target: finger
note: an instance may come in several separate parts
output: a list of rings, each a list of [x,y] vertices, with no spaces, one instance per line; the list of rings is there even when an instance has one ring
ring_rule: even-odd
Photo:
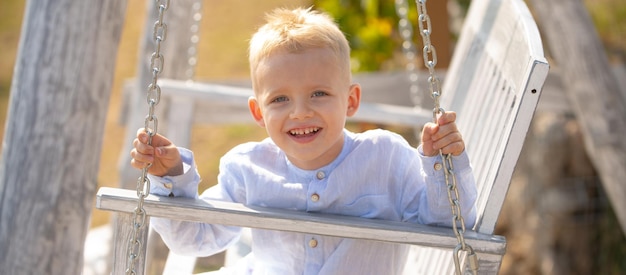
[[[461,154],[464,151],[465,147],[463,142],[462,141],[458,141],[449,144],[442,148],[441,149],[442,154],[451,154],[455,156],[457,156]]]
[[[435,141],[439,140],[446,137],[446,136],[457,133],[460,135],[460,134],[456,125],[456,123],[447,123],[449,124],[442,125],[438,125],[438,129],[436,133],[433,134],[431,138]]]
[[[130,153],[132,159],[131,160],[131,161],[134,160],[138,162],[145,163],[152,163],[154,160],[154,156],[151,154],[146,154],[140,153],[137,149],[133,149]]]
[[[135,159],[131,159],[131,166],[134,168],[138,169],[142,169],[148,165],[150,164],[148,163],[139,161]]]
[[[179,153],[177,148],[174,144],[170,144],[166,146],[156,147],[155,150],[155,154],[160,157],[163,158],[170,159],[178,157]]]
[[[433,135],[437,133],[439,129],[439,125],[436,124],[431,122],[429,122],[425,124],[422,131],[422,141],[431,140]]]
[[[428,156],[432,156],[436,154],[436,150],[433,147],[433,141],[432,137],[434,133],[437,133],[439,126],[431,122],[425,124],[422,131],[421,140],[422,148],[424,155]]]
[[[454,122],[456,119],[456,113],[452,111],[449,111],[445,112],[437,119],[437,123],[440,125],[445,125]]]
[[[460,155],[464,151],[465,147],[464,142],[459,132],[455,132],[449,135],[448,135],[441,139],[433,143],[433,148],[438,151],[440,150],[444,154],[452,154],[456,156]]]
[[[461,134],[457,131],[448,134],[438,139],[434,139],[433,142],[433,147],[437,149],[437,150],[442,148],[450,144],[457,142],[462,141],[462,138]]]
[[[137,134],[136,136],[139,141],[147,144],[149,139],[149,136],[145,129],[146,128],[140,128],[137,130]]]
[[[154,153],[154,147],[150,145],[144,143],[138,140],[140,139],[138,138],[134,140],[133,141],[133,146],[135,151],[141,154],[149,155],[153,155]]]
[[[145,128],[141,128],[137,130],[137,139],[143,143],[147,144],[150,140],[150,144],[156,147],[166,146],[172,144],[172,142],[163,136],[159,134],[155,134],[153,135],[151,141],[150,138],[149,134],[150,133],[146,132]]]

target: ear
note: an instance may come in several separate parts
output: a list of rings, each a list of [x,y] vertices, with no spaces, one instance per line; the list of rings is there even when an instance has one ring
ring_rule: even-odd
[[[359,84],[352,84],[349,89],[348,104],[347,113],[346,113],[348,117],[350,117],[354,115],[357,111],[360,105],[361,95],[361,88]]]
[[[265,124],[260,106],[257,100],[254,96],[251,96],[248,100],[248,104],[250,112],[252,116],[258,125],[265,128]]]

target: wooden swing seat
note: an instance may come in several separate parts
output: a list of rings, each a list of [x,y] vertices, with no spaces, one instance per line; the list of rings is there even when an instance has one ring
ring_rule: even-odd
[[[542,43],[536,24],[523,0],[474,0],[470,7],[443,87],[442,106],[459,113],[457,123],[465,138],[467,148],[476,176],[478,192],[476,226],[465,233],[466,242],[472,246],[479,258],[479,274],[497,274],[507,246],[504,237],[492,235],[511,180],[512,175],[537,104],[549,67],[543,55]],[[458,242],[451,229],[370,219],[255,207],[215,201],[211,202],[190,199],[149,196],[143,205],[148,216],[266,229],[279,230],[400,243],[414,244],[406,271],[415,274],[453,274],[452,250]],[[189,131],[194,122],[192,106],[220,99],[216,105],[245,107],[246,94],[252,92],[246,89],[223,93],[221,86],[206,84],[186,84],[163,80],[164,97],[172,97],[170,114],[184,107],[188,121],[175,120],[176,132]],[[98,193],[96,206],[100,209],[118,211],[115,235],[113,274],[122,274],[125,268],[127,239],[137,199],[136,191],[101,187]],[[423,114],[413,112],[407,115],[405,107],[372,105],[375,111],[384,113],[389,122],[406,121],[407,116],[415,121],[430,121],[432,113]],[[147,227],[142,234],[147,238]],[[144,259],[140,258],[138,263],[143,264]],[[176,102],[185,103],[177,107]]]

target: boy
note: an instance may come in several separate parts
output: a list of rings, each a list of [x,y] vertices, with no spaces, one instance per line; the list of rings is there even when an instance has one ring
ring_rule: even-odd
[[[329,16],[307,9],[286,10],[278,9],[268,16],[268,23],[259,29],[250,42],[250,65],[254,94],[249,100],[249,109],[256,123],[267,130],[269,137],[263,141],[239,145],[222,157],[217,185],[205,191],[200,198],[223,200],[258,206],[337,214],[408,222],[452,226],[444,177],[437,150],[452,154],[461,197],[463,215],[470,229],[475,219],[474,203],[476,195],[474,180],[461,136],[455,125],[455,113],[449,111],[440,117],[437,125],[430,123],[424,127],[420,147],[414,149],[399,135],[383,130],[374,130],[356,134],[344,129],[346,118],[355,114],[360,104],[360,85],[351,83],[351,78],[348,41]],[[256,274],[398,274],[402,272],[408,250],[406,245],[285,232],[252,229],[252,254],[238,270]],[[141,168],[151,162],[151,194],[198,197],[197,189],[200,178],[196,171],[192,153],[186,149],[178,148],[163,136],[154,136],[152,146],[146,145],[147,135],[140,128],[131,153],[133,167]],[[179,253],[204,256],[220,252],[237,240],[241,228],[161,219],[153,219],[152,225],[171,249]]]

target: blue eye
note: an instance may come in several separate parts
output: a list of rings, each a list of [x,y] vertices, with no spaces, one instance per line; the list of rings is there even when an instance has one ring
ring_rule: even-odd
[[[285,96],[279,96],[275,98],[271,101],[271,103],[275,103],[288,101],[288,98]]]
[[[312,95],[312,97],[318,97],[327,95],[329,94],[323,91],[315,91]]]

